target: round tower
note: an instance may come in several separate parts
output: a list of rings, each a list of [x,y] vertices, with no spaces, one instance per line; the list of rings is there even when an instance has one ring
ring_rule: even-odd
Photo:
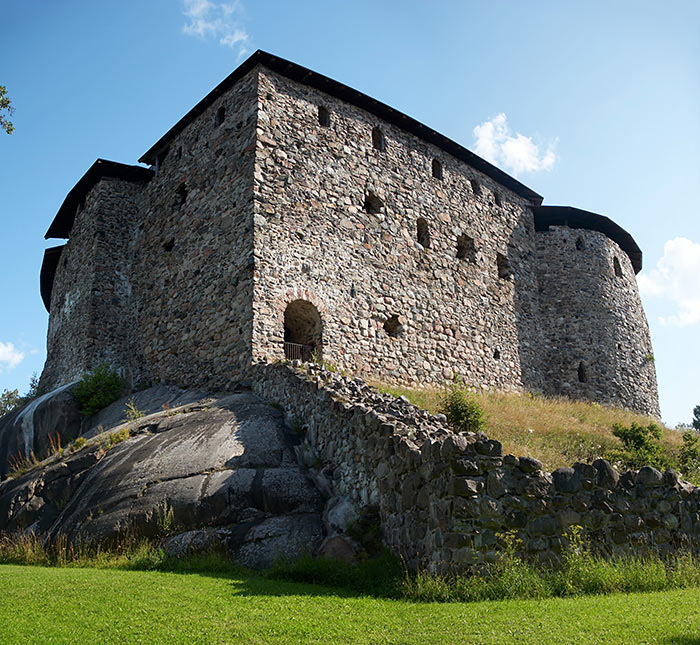
[[[656,417],[660,416],[654,358],[648,326],[639,295],[635,276],[641,269],[641,252],[630,235],[606,217],[567,207],[540,207],[535,209],[538,282],[543,342],[540,365],[544,393],[607,403]]]

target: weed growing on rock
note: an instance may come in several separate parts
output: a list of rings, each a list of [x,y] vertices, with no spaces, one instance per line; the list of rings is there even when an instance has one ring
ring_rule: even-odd
[[[15,478],[24,474],[36,466],[40,463],[33,450],[30,453],[29,457],[25,457],[18,453],[17,455],[10,456],[8,459],[9,470],[8,477]]]
[[[123,428],[119,431],[109,432],[103,439],[103,446],[105,450],[108,450],[129,438],[131,436],[128,428]]]
[[[83,437],[77,437],[70,445],[71,452],[76,452],[82,449],[87,444],[87,440]]]
[[[138,409],[136,406],[133,398],[130,398],[126,405],[125,411],[125,417],[126,421],[134,421],[144,417],[147,414],[143,411]]]
[[[86,417],[91,416],[119,398],[125,389],[125,382],[113,368],[107,364],[103,364],[84,375],[73,391],[73,396],[79,401],[81,414]]]

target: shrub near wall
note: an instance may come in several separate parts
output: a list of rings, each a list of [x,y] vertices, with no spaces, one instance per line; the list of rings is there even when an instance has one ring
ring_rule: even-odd
[[[314,450],[332,478],[334,494],[346,496],[358,507],[375,504],[379,509],[385,543],[395,552],[401,554],[412,567],[426,566],[430,571],[478,570],[515,546],[520,555],[544,564],[557,564],[575,532],[596,552],[605,556],[654,552],[665,554],[682,547],[697,550],[700,532],[700,490],[685,482],[672,470],[662,473],[650,466],[620,474],[602,459],[547,473],[537,459],[502,454],[501,445],[482,433],[454,433],[447,427],[444,415],[434,416],[410,404],[406,399],[383,395],[360,380],[342,377],[314,365],[261,364],[256,366],[255,391],[262,397],[283,405],[289,421],[301,429],[307,447]]]

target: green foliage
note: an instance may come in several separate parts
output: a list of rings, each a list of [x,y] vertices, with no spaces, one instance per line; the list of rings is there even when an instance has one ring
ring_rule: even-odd
[[[82,449],[87,443],[85,437],[80,436],[75,439],[70,446],[72,452],[76,452]]]
[[[138,409],[136,406],[133,398],[130,398],[126,405],[125,412],[125,417],[127,421],[134,421],[147,415],[144,411]]]
[[[14,130],[14,124],[7,118],[14,113],[14,107],[11,105],[11,101],[7,94],[6,86],[0,85],[0,129],[5,131],[7,134],[11,134]]]
[[[104,449],[108,450],[129,438],[131,436],[128,428],[122,428],[121,430],[108,433],[106,437],[104,437],[103,442]]]
[[[165,498],[162,503],[156,509],[157,522],[160,535],[164,537],[174,534],[177,528],[175,523],[174,510],[172,506]]]
[[[483,411],[481,407],[472,394],[459,382],[455,382],[446,390],[441,401],[440,410],[447,418],[448,424],[457,432],[477,432],[483,429],[486,423]]]
[[[73,395],[80,404],[82,415],[86,417],[91,416],[116,400],[121,396],[125,388],[125,382],[113,368],[107,364],[102,364],[84,376],[73,391]]]
[[[0,393],[0,417],[1,417],[15,409],[19,405],[21,398],[17,389],[13,390],[6,389]]]
[[[679,466],[681,471],[685,474],[694,471],[700,470],[700,433],[694,430],[687,430],[682,435],[683,444],[679,453]]]
[[[646,465],[650,465],[662,470],[671,466],[671,460],[663,451],[659,443],[662,436],[661,428],[654,423],[644,426],[633,421],[628,427],[615,423],[612,428],[612,434],[620,439],[623,445],[623,450],[618,452],[616,456],[626,468],[640,468]]]
[[[700,405],[696,405],[693,410],[693,414],[692,427],[695,429],[700,431]]]

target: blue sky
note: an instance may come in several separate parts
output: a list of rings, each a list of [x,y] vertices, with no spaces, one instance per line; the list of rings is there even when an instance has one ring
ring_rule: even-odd
[[[545,204],[569,205],[608,215],[633,235],[645,254],[640,285],[654,343],[663,417],[669,424],[690,420],[693,406],[700,403],[700,221],[697,194],[700,178],[700,2],[591,1],[387,2],[278,2],[259,0],[122,0],[118,2],[5,0],[0,28],[0,84],[5,85],[15,107],[13,136],[0,133],[1,260],[0,387],[26,389],[31,373],[42,371],[48,317],[40,300],[38,276],[44,247],[60,243],[42,238],[66,194],[98,156],[133,164],[164,132],[256,48],[264,49],[348,84],[412,116],[488,158],[545,197]]]

